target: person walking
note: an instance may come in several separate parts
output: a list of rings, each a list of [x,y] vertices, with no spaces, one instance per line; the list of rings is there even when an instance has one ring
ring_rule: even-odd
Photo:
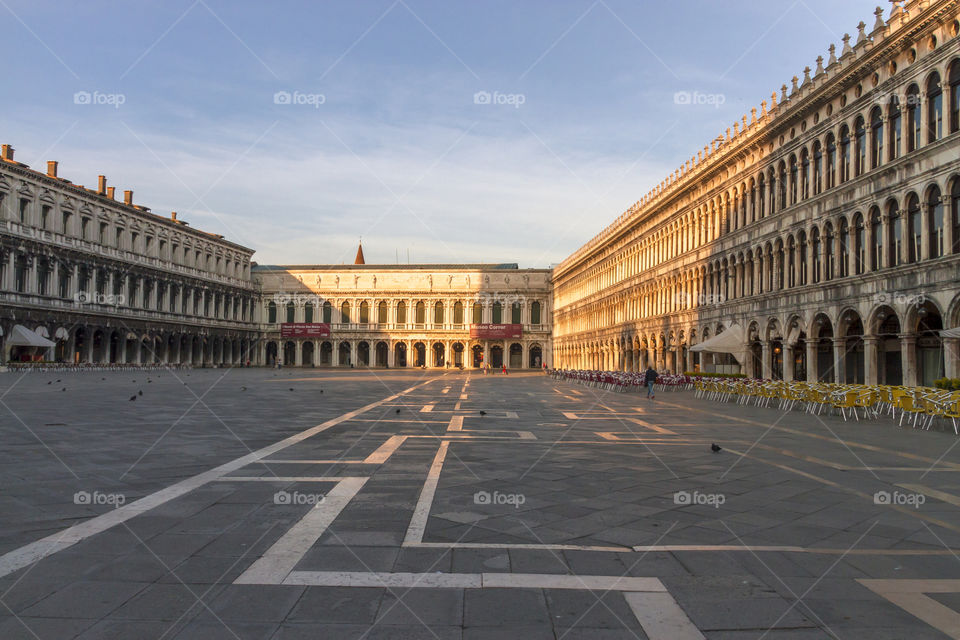
[[[648,391],[647,395],[648,399],[654,399],[655,395],[654,386],[658,376],[657,372],[651,367],[648,367],[645,373],[645,381]]]
[[[502,366],[502,371],[503,375],[507,375],[507,368],[505,363],[503,363]]]

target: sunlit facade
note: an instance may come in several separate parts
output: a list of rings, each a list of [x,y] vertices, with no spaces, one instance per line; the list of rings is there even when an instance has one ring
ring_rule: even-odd
[[[861,23],[857,35],[809,68],[710,143],[597,236],[565,260],[554,271],[554,358],[561,367],[637,370],[651,365],[661,370],[736,370],[768,378],[926,384],[941,376],[959,377],[957,339],[940,335],[960,322],[960,2],[915,1],[895,4],[887,20],[878,9],[872,28]],[[695,352],[690,348],[728,330],[738,331],[740,345],[728,355]]]

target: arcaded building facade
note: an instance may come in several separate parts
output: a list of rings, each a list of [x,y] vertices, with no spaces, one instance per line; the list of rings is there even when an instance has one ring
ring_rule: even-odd
[[[512,369],[551,367],[551,271],[542,269],[519,269],[517,264],[351,265],[255,266],[252,275],[261,293],[258,318],[264,338],[260,346],[259,362],[299,366],[478,368],[485,364],[498,368],[505,364]],[[364,262],[360,250],[357,262]]]
[[[256,295],[250,277],[252,250],[191,227],[173,214],[169,217],[154,215],[148,208],[134,204],[132,191],[126,191],[121,202],[101,175],[96,189],[85,188],[58,176],[57,162],[50,162],[45,174],[14,160],[14,149],[4,144],[0,162],[0,362],[43,359],[63,363],[181,363],[210,366],[245,362],[257,338],[254,311]],[[23,328],[54,343],[47,350],[14,345],[16,339],[24,335]]]
[[[608,227],[554,269],[554,358],[559,367],[636,370],[649,366],[675,372],[733,367],[757,377],[878,383],[930,384],[940,376],[959,377],[957,339],[940,333],[960,323],[960,1],[895,2],[886,20],[882,11],[822,57],[700,151]],[[693,351],[727,330],[738,343],[725,354]]]

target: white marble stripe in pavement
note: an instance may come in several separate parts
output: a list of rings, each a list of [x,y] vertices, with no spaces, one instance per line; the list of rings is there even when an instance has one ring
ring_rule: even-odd
[[[432,463],[407,530],[403,545],[422,541],[429,514],[437,487],[442,468],[449,446],[449,441],[441,441],[438,451]]]
[[[658,578],[648,577],[548,574],[494,573],[415,573],[319,571],[293,571],[281,582],[286,585],[360,587],[385,587],[464,588],[500,588],[648,592],[666,593],[666,588]]]
[[[301,559],[366,482],[367,478],[344,478],[324,496],[324,500],[312,508],[240,576],[235,580],[233,584],[281,584]]]
[[[692,622],[670,594],[665,591],[658,593],[625,593],[624,598],[640,623],[646,635],[652,640],[704,640],[704,636]]]
[[[99,533],[218,479],[223,476],[278,452],[370,410],[392,401],[436,380],[431,379],[337,417],[207,471],[183,480],[128,504],[8,552],[0,556],[0,577],[5,576],[91,536]]]

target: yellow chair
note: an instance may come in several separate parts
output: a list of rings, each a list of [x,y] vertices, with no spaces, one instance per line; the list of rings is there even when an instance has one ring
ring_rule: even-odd
[[[920,414],[924,412],[924,408],[915,402],[912,395],[905,394],[899,396],[897,399],[897,408],[901,410],[900,420],[897,426],[902,426],[903,417],[908,413],[914,414],[913,415],[914,428]]]

